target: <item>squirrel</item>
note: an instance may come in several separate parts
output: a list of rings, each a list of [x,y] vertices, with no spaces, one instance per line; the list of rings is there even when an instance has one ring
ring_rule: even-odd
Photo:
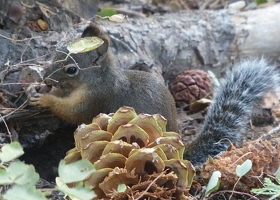
[[[90,123],[94,117],[100,113],[113,113],[122,106],[129,106],[134,108],[137,113],[160,114],[167,119],[167,130],[172,131],[178,131],[176,119],[177,112],[174,100],[169,90],[159,77],[145,71],[129,70],[123,70],[117,65],[109,48],[109,36],[103,32],[97,24],[90,24],[83,32],[81,38],[95,36],[103,40],[103,44],[96,49],[84,53],[72,54],[66,58],[68,50],[64,48],[56,53],[51,66],[47,67],[44,77],[46,86],[31,85],[27,88],[26,93],[30,104],[43,108],[48,108],[56,115],[65,121],[77,125],[83,123]]]
[[[92,118],[100,113],[109,113],[114,112],[120,107],[124,105],[134,107],[137,113],[142,112],[153,114],[158,113],[164,116],[167,120],[167,130],[172,131],[178,131],[176,120],[176,109],[174,100],[166,86],[162,83],[154,76],[147,72],[131,70],[121,70],[116,64],[112,55],[109,50],[109,39],[107,35],[100,30],[99,26],[95,25],[90,25],[84,31],[81,37],[97,36],[104,41],[103,45],[94,50],[80,54],[72,54],[65,60],[67,50],[59,51],[55,57],[52,65],[47,69],[45,83],[51,89],[50,92],[43,94],[39,92],[39,89],[31,85],[27,90],[27,94],[31,104],[45,108],[49,108],[55,114],[66,121],[76,124],[91,122]],[[191,161],[194,166],[198,166],[206,161],[209,156],[215,156],[224,151],[230,146],[230,142],[238,144],[240,135],[244,132],[255,104],[260,100],[264,93],[274,90],[280,85],[280,75],[275,66],[269,65],[267,61],[263,59],[247,59],[237,64],[230,70],[226,74],[220,85],[216,90],[213,96],[213,101],[208,110],[202,130],[196,140],[185,148],[184,159]]]

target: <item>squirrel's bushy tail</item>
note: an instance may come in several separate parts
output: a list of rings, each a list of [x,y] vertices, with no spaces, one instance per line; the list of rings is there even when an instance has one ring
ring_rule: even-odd
[[[214,94],[213,101],[209,109],[201,132],[197,139],[189,146],[186,147],[184,158],[189,160],[196,166],[205,162],[209,156],[214,156],[227,149],[230,145],[226,138],[234,143],[239,141],[240,134],[244,133],[246,127],[252,113],[254,104],[260,100],[264,93],[275,90],[276,88],[280,86],[280,77],[279,70],[277,70],[276,66],[269,65],[267,61],[263,59],[249,59],[241,62],[227,72],[219,87]]]

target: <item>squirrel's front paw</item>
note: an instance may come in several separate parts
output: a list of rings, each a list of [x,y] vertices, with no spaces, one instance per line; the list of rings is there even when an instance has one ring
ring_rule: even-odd
[[[43,94],[49,91],[46,90],[49,90],[48,86],[35,85],[31,85],[27,88],[26,93],[27,97],[30,105],[31,105],[39,107],[48,107],[48,102],[47,98],[48,94]]]
[[[37,93],[35,94],[31,97],[29,99],[29,104],[35,106],[40,107],[44,107],[41,102],[44,97],[43,98],[44,94]]]

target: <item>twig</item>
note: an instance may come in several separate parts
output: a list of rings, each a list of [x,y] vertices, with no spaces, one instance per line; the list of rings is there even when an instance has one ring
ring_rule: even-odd
[[[279,125],[271,130],[266,134],[263,135],[256,140],[264,140],[266,136],[267,137],[273,135],[274,135],[280,132],[280,123]]]
[[[209,197],[210,200],[214,195],[219,195],[221,193],[227,193],[225,192],[230,193],[236,193],[237,194],[249,196],[251,198],[255,200],[260,200],[258,198],[248,193],[241,192],[229,190],[222,190],[211,194]]]
[[[1,34],[0,33],[0,37],[2,37],[11,41],[16,42],[21,42],[32,39],[40,38],[43,36],[38,36],[30,38],[26,38],[21,40],[16,40],[5,36]]]
[[[30,85],[30,83],[5,83],[1,84],[1,86],[10,85]]]
[[[17,99],[13,102],[15,104],[21,99],[24,94],[24,92],[21,92]]]
[[[50,15],[47,13],[53,14],[51,15],[56,15],[56,13],[51,10],[50,7],[49,7],[46,5],[37,1],[36,2],[36,3],[39,7],[43,14],[48,18],[50,18]]]
[[[30,62],[38,59],[46,56],[51,54],[52,53],[49,53],[45,54],[41,56],[31,59],[24,61],[23,61],[20,63],[18,65],[24,63],[26,63],[30,65],[37,65],[35,64],[28,63],[26,62]],[[16,65],[18,64],[14,64]]]
[[[23,56],[27,49],[29,45],[31,40],[32,40],[32,37],[29,41],[28,39],[28,43],[25,47],[25,48],[22,53],[20,57],[20,63],[24,62],[23,61],[22,58],[23,60]]]
[[[138,200],[142,198],[145,194],[146,192],[147,194],[147,192],[158,179],[163,176],[163,174],[167,171],[164,171],[152,181],[146,189],[147,190],[143,191],[141,195],[137,198],[134,200]]]
[[[232,164],[230,167],[230,168],[240,160],[246,156],[253,153],[254,152],[248,152],[246,153],[240,157],[233,163]]]
[[[2,74],[0,78],[0,82],[2,86],[3,83],[5,78],[9,71],[10,66],[7,66],[7,68],[0,72],[0,74]]]
[[[10,139],[12,143],[12,135],[6,122],[4,119],[4,118],[0,113],[0,116],[2,120],[3,121],[5,126],[10,138]]]
[[[25,100],[22,105],[21,105],[13,111],[11,113],[7,113],[9,114],[2,116],[1,114],[1,118],[4,119],[2,120],[0,120],[0,122],[3,121],[4,121],[5,118],[9,116],[17,111],[22,108],[26,105],[28,100]]]
[[[35,4],[33,5],[29,5],[21,1],[21,4],[26,7],[29,8],[35,8]]]

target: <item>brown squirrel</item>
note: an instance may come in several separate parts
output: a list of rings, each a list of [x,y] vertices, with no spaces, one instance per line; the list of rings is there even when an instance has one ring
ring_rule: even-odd
[[[84,31],[81,37],[87,37],[96,36],[102,39],[104,43],[96,49],[88,52],[77,54],[72,54],[65,60],[66,56],[68,52],[66,48],[58,51],[51,66],[46,71],[45,77],[45,82],[50,91],[49,93],[43,93],[38,92],[44,88],[32,85],[27,89],[27,93],[30,104],[44,108],[48,108],[56,115],[62,119],[73,124],[90,123],[93,117],[101,113],[110,113],[115,112],[120,106],[132,106],[139,114],[140,112],[152,114],[159,113],[167,119],[167,130],[172,131],[177,131],[176,114],[176,109],[174,100],[167,87],[163,84],[159,78],[147,72],[132,70],[124,70],[117,66],[111,53],[109,47],[109,37],[101,31],[98,25],[90,25]]]

